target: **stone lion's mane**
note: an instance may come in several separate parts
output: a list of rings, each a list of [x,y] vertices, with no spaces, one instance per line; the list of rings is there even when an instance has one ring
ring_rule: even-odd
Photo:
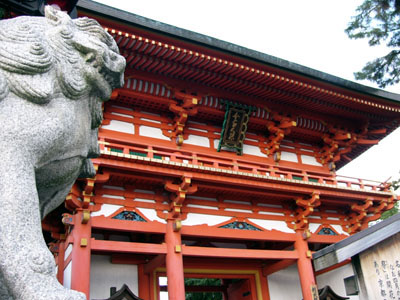
[[[46,7],[45,18],[39,17],[35,18],[29,17],[22,17],[0,21],[0,101],[6,97],[10,92],[22,98],[38,104],[47,104],[58,93],[62,93],[66,98],[77,99],[88,92],[90,83],[87,82],[83,69],[84,64],[91,63],[99,72],[103,64],[101,55],[95,57],[89,44],[101,49],[110,49],[118,54],[118,50],[111,36],[103,30],[96,20],[85,18],[71,20],[69,16],[50,7]]]

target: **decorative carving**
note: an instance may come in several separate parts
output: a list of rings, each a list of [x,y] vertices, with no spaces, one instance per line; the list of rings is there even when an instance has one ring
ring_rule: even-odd
[[[314,208],[320,206],[321,204],[319,193],[320,192],[314,191],[309,198],[299,198],[295,200],[294,215],[294,221],[289,220],[292,219],[285,211],[287,218],[286,224],[287,222],[288,227],[296,231],[303,231],[305,234],[305,239],[312,235],[311,234],[308,229],[309,225],[308,219],[310,215],[314,212]]]
[[[331,228],[327,227],[324,227],[320,229],[317,233],[319,235],[331,235],[333,236],[338,234],[334,232]]]
[[[367,126],[359,133],[352,132],[341,129],[338,129],[331,126],[328,129],[328,133],[324,134],[322,138],[324,145],[319,153],[317,158],[318,162],[324,164],[328,164],[330,169],[333,170],[335,169],[335,162],[336,162],[342,159],[351,160],[346,154],[352,151],[353,148],[357,145],[372,145],[377,144],[380,140],[372,139],[367,139],[368,135],[382,134],[386,133],[386,129],[368,130]]]
[[[260,231],[262,230],[246,222],[235,221],[230,223],[229,223],[219,227],[220,228],[234,229],[243,230],[247,230]]]
[[[379,205],[375,206],[373,201],[371,198],[367,198],[362,204],[354,204],[350,207],[351,211],[347,219],[348,223],[347,227],[347,231],[349,234],[353,234],[364,229],[368,227],[369,222],[378,220],[383,212],[388,210],[392,208],[397,200],[397,196],[392,196],[391,198],[387,199],[381,201]]]
[[[171,217],[176,219],[180,216],[181,212],[181,208],[187,194],[192,194],[197,192],[197,185],[192,185],[191,180],[191,175],[184,175],[181,180],[181,184],[174,184],[171,180],[167,180],[164,187],[167,191],[171,192],[170,199],[171,199],[170,210]],[[180,223],[175,225],[178,232],[180,228]]]
[[[121,212],[112,218],[114,219],[132,221],[147,222],[144,218],[137,213],[133,211],[125,211]]]
[[[290,134],[291,128],[297,126],[296,122],[293,118],[279,114],[275,113],[271,115],[271,120],[267,120],[266,126],[269,134],[266,146],[261,146],[261,151],[267,155],[274,155],[274,160],[278,162],[280,159],[280,152],[278,152],[280,148],[281,141],[289,134]]]
[[[183,134],[185,125],[188,118],[188,116],[192,116],[196,115],[198,111],[198,107],[194,107],[198,104],[198,99],[194,96],[177,91],[175,91],[173,96],[177,99],[181,101],[181,103],[173,103],[169,105],[169,110],[175,114],[174,122],[174,126],[173,130],[171,134],[171,138],[174,139],[177,145],[180,146],[183,144],[184,136]]]
[[[71,20],[67,14],[47,6],[45,12],[46,17],[22,17],[0,21],[0,150],[2,157],[0,161],[0,251],[2,255],[0,259],[0,294],[2,299],[26,300],[31,299],[86,299],[85,295],[65,288],[59,284],[55,276],[55,264],[52,255],[44,243],[41,228],[41,219],[62,203],[80,173],[92,177],[96,174],[89,157],[94,157],[99,154],[97,142],[97,129],[102,119],[102,102],[108,99],[113,88],[122,86],[125,60],[119,55],[117,45],[96,21],[86,18]]]

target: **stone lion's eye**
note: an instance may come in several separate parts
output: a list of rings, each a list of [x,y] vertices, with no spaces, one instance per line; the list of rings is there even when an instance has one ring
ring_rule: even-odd
[[[115,54],[111,54],[110,57],[111,60],[113,61],[117,60],[117,56]]]

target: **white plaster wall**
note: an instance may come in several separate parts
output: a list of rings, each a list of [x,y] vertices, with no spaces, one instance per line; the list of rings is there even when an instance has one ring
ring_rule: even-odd
[[[348,232],[344,231],[342,227],[343,226],[337,225],[330,225],[340,234],[341,234],[349,235]]]
[[[72,252],[73,248],[73,244],[71,242],[71,245],[70,243],[65,251],[64,256],[64,261],[68,259],[69,256]]]
[[[103,125],[102,128],[105,129],[117,131],[132,134],[134,134],[134,125],[131,123],[121,121],[117,120],[111,120],[109,125]]]
[[[182,221],[182,225],[190,226],[197,225],[208,224],[206,225],[213,226],[227,221],[232,218],[230,217],[220,216],[192,213],[188,213],[186,220]]]
[[[296,264],[295,264],[287,268],[272,274],[267,277],[269,289],[270,297],[271,300],[300,300],[303,298],[300,284],[298,272]]]
[[[349,297],[349,300],[359,300],[359,296],[346,296],[346,292],[344,282],[344,278],[355,275],[351,263],[350,263],[338,268],[333,270],[329,272],[317,276],[317,284],[319,289],[323,288],[324,286],[329,285],[335,293],[341,296],[345,297]]]
[[[91,258],[90,290],[90,299],[107,299],[110,295],[110,287],[116,287],[119,291],[123,284],[127,284],[130,289],[134,294],[138,295],[138,276],[137,265],[126,264],[111,264],[111,257],[107,255],[92,255]]]
[[[249,221],[250,221],[265,229],[270,230],[274,229],[280,231],[290,233],[294,233],[294,230],[290,229],[284,221],[267,220],[255,219],[249,219]]]
[[[139,208],[135,208],[141,213],[148,219],[151,221],[157,221],[162,223],[166,223],[165,219],[162,219],[157,216],[157,211],[155,209]]]
[[[105,197],[114,199],[118,199],[125,200],[125,197],[117,195],[107,194],[102,194],[102,197]]]
[[[139,134],[142,136],[144,136],[166,140],[170,141],[170,138],[164,136],[161,129],[153,127],[141,125],[139,128]]]
[[[188,139],[184,141],[185,144],[189,144],[206,147],[210,147],[210,145],[209,138],[201,136],[189,134]]]
[[[309,228],[310,232],[315,233],[316,231],[320,226],[320,224],[314,223],[309,223]]]
[[[63,286],[70,289],[71,287],[71,282],[72,268],[72,264],[70,260],[70,263],[65,267],[64,272],[63,282]]]
[[[133,116],[132,115],[122,114],[124,113],[111,112],[111,114],[124,117],[133,119]]]
[[[294,162],[298,162],[298,159],[296,154],[291,152],[282,151],[281,154],[281,160]]]
[[[214,141],[214,148],[217,149],[218,149],[219,143],[220,140],[216,139]]]
[[[102,204],[102,205],[99,211],[93,212],[91,214],[92,217],[100,216],[104,216],[107,217],[111,215],[123,206],[118,205],[108,204]]]
[[[301,159],[303,164],[307,164],[317,166],[321,166],[323,165],[319,163],[314,156],[302,155],[301,154]]]
[[[243,153],[246,154],[255,155],[253,156],[267,157],[267,155],[261,152],[259,147],[257,146],[250,145],[244,144],[243,147]]]

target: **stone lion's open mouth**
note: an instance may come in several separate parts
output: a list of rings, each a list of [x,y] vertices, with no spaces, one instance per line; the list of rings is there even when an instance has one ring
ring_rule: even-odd
[[[109,70],[108,70],[104,67],[102,68],[101,68],[100,72],[99,72],[107,82],[109,85],[111,89],[113,89],[121,86],[120,79],[121,73],[113,72]]]

